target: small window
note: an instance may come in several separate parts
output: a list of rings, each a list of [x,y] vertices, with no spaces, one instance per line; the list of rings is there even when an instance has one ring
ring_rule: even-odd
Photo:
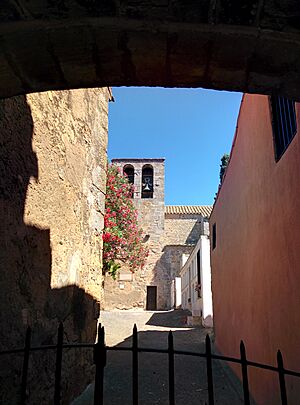
[[[141,197],[144,198],[153,198],[153,167],[149,165],[145,165],[142,170],[142,190]]]
[[[212,233],[212,249],[215,249],[216,247],[216,235],[217,237],[216,230],[216,224],[217,223],[213,224]]]
[[[272,118],[273,130],[275,153],[275,157],[277,162],[283,154],[294,137],[297,131],[296,115],[295,106],[295,102],[281,96],[272,96],[271,98]]]

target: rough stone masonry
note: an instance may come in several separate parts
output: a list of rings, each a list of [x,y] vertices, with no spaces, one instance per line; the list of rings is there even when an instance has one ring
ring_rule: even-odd
[[[55,344],[58,322],[63,321],[65,329],[64,341],[94,341],[101,294],[102,273],[101,268],[102,262],[101,253],[107,158],[108,102],[111,95],[109,88],[97,89],[61,91],[30,94],[0,101],[0,256],[0,283],[2,293],[0,303],[0,350],[23,346],[26,327],[32,326],[32,344]],[[52,402],[54,369],[53,358],[48,353],[30,357],[29,404],[46,404]],[[89,381],[89,369],[84,366],[93,362],[83,353],[76,354],[76,368],[74,353],[66,352],[64,356],[63,387],[65,403]],[[0,358],[4,363],[0,367],[0,403],[7,404],[17,402],[20,381],[21,359],[14,357]]]

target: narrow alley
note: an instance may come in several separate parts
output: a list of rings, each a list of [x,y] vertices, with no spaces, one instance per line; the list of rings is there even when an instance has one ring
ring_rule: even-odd
[[[178,350],[184,350],[196,352],[205,352],[205,337],[208,332],[213,341],[212,330],[200,327],[188,327],[185,322],[188,312],[181,310],[160,312],[106,311],[101,312],[100,321],[105,328],[107,346],[128,347],[132,345],[132,326],[136,323],[138,331],[138,347],[148,348],[167,349],[168,333],[172,329],[174,337],[174,348]],[[207,403],[206,363],[204,359],[188,356],[175,356],[175,399],[177,405],[187,404],[192,405]],[[166,354],[148,353],[140,353],[139,358],[139,401],[140,405],[168,404],[168,360]],[[107,355],[107,365],[105,369],[104,386],[104,404],[123,405],[131,403],[132,394],[131,389],[132,384],[131,375],[131,352],[110,351]],[[214,361],[213,367],[215,403],[224,404],[243,404],[241,386],[229,369],[224,369],[220,362]],[[81,396],[74,401],[72,405],[87,405],[93,403],[93,387],[91,384]]]

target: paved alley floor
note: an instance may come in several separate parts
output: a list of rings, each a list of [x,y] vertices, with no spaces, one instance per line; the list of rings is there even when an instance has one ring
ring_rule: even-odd
[[[212,331],[199,327],[187,327],[185,323],[187,312],[180,310],[157,312],[144,311],[140,312],[123,311],[101,312],[100,321],[105,328],[105,337],[107,346],[128,347],[132,344],[131,338],[133,325],[136,323],[138,331],[138,347],[148,348],[167,349],[168,333],[172,329],[174,337],[174,348],[178,350],[185,350],[199,352],[205,352],[205,337],[207,333],[212,334]],[[204,359],[189,356],[175,355],[175,393],[176,405],[198,405],[207,403],[206,363]],[[143,405],[168,404],[168,361],[167,354],[147,353],[139,353],[139,403]],[[109,351],[107,355],[107,364],[105,368],[104,389],[104,405],[130,405],[132,400],[131,387],[131,352]],[[215,397],[215,403],[227,405],[231,404],[243,404],[241,388],[234,376],[229,377],[219,362],[213,361],[213,370]],[[72,405],[84,405],[93,404],[93,385],[90,385],[81,396],[74,401]]]

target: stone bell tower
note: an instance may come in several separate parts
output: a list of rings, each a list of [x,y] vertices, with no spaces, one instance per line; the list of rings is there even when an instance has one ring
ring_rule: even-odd
[[[162,253],[162,243],[164,232],[164,162],[163,158],[151,159],[113,159],[112,163],[120,167],[122,173],[126,174],[129,180],[134,186],[133,201],[138,212],[138,216],[139,226],[142,228],[144,236],[144,242],[150,252],[144,268],[138,271],[133,275],[123,274],[122,269],[119,273],[119,280],[114,282],[106,278],[105,297],[106,307],[123,309],[128,308],[134,308],[138,307],[150,310],[162,309],[166,308],[167,285],[165,282],[166,272],[158,263]]]
[[[139,217],[139,223],[146,237],[153,242],[159,242],[159,239],[164,230],[164,163],[165,159],[161,158],[154,158],[150,159],[112,159],[112,163],[120,167],[122,172],[127,174],[129,180],[134,186],[134,193],[133,198]]]

